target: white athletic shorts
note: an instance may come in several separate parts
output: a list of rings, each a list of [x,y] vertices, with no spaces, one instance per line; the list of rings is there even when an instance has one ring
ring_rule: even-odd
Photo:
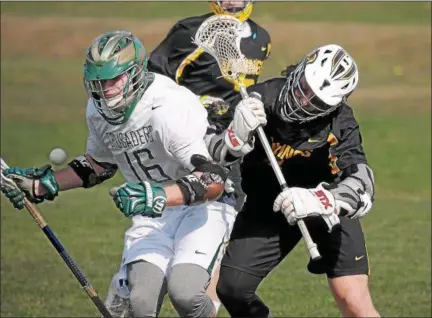
[[[122,262],[119,275],[123,277],[126,273],[125,268],[127,264],[139,260],[143,260],[156,265],[167,275],[169,275],[169,269],[176,264],[189,263],[199,265],[211,273],[221,260],[231,233],[235,218],[237,213],[233,207],[223,203],[213,201],[195,206],[183,206],[166,209],[160,218],[155,218],[136,216],[132,219],[133,225],[126,231]]]

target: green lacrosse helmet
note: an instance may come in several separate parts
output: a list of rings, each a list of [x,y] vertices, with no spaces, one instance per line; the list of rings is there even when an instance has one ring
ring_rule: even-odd
[[[93,101],[99,113],[111,124],[118,125],[127,121],[143,94],[148,83],[147,62],[146,50],[142,42],[131,33],[126,31],[115,31],[103,34],[95,39],[86,51],[86,58],[84,68],[84,86],[89,96]]]

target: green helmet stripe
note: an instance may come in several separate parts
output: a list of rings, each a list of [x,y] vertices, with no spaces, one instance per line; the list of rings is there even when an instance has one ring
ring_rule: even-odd
[[[87,57],[84,69],[84,84],[89,96],[93,99],[98,110],[107,121],[114,124],[120,124],[129,118],[130,114],[140,99],[147,85],[148,78],[147,74],[147,61],[146,52],[143,44],[134,36],[130,32],[124,31],[114,31],[102,35],[93,41],[87,51]],[[112,95],[112,90],[109,85],[113,85],[103,81],[119,78],[123,75],[127,75],[126,80],[123,85],[121,93]]]

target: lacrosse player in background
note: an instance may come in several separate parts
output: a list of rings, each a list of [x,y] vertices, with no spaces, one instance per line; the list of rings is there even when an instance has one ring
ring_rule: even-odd
[[[229,103],[235,96],[239,88],[233,83],[228,82],[222,76],[216,61],[212,56],[204,52],[194,44],[192,40],[201,24],[209,17],[221,14],[232,15],[243,22],[242,39],[240,43],[241,50],[248,60],[257,65],[258,72],[254,74],[246,74],[245,86],[249,86],[256,83],[263,64],[270,54],[270,37],[267,31],[249,18],[253,8],[253,0],[245,1],[210,1],[210,5],[213,12],[200,16],[187,18],[177,22],[170,30],[166,37],[150,54],[148,67],[150,71],[168,76],[179,84],[185,86],[205,100],[207,96],[220,98]]]
[[[199,95],[204,106],[213,103],[219,102],[220,108],[213,107],[208,115],[217,119],[219,115],[227,111],[226,104],[223,100],[229,103],[234,98],[239,88],[234,84],[222,77],[216,60],[210,55],[204,52],[191,42],[200,26],[205,20],[213,15],[225,14],[234,16],[244,23],[243,36],[241,42],[241,51],[247,58],[257,65],[258,72],[254,74],[246,74],[245,86],[256,84],[265,60],[269,57],[271,48],[270,37],[267,31],[250,18],[254,5],[252,0],[238,1],[209,1],[212,12],[201,16],[187,18],[177,22],[171,29],[166,37],[151,53],[148,66],[150,71],[168,76],[181,85],[185,86],[197,95]],[[240,185],[241,181],[238,162],[230,166],[229,178],[234,184],[237,199],[236,206],[237,211],[241,210],[245,197]],[[208,291],[218,308],[220,304],[215,293],[215,286],[220,268],[216,266]]]
[[[375,192],[374,176],[364,153],[359,127],[352,110],[346,103],[358,84],[358,71],[356,63],[344,49],[337,45],[325,45],[314,50],[298,64],[288,67],[283,77],[273,78],[248,88],[249,93],[259,93],[262,97],[268,122],[264,130],[272,145],[273,151],[290,188],[281,191],[275,175],[264,151],[260,144],[244,158],[241,166],[242,178],[242,187],[248,198],[241,213],[237,217],[221,267],[217,294],[232,317],[272,317],[269,309],[255,293],[261,281],[292,251],[302,237],[299,228],[295,226],[298,220],[304,219],[323,259],[308,264],[310,273],[327,275],[330,289],[343,316],[352,317],[375,317],[379,316],[372,302],[368,286],[369,266],[364,236],[359,220],[371,210]],[[219,141],[213,143],[234,150],[251,140],[251,135],[242,133],[235,118],[227,130],[220,133]],[[240,104],[223,115],[226,119],[242,110]],[[248,125],[251,129],[260,122],[251,120]],[[230,134],[232,138],[224,138],[225,134]]]
[[[236,214],[234,208],[227,204],[215,201],[223,195],[226,170],[212,161],[204,141],[204,136],[208,127],[207,114],[196,95],[165,76],[148,72],[145,48],[135,36],[125,31],[116,31],[103,34],[95,39],[87,49],[84,70],[84,84],[89,97],[87,105],[86,116],[89,131],[86,153],[72,160],[66,168],[54,171],[48,166],[26,169],[14,167],[3,171],[4,175],[13,179],[22,191],[10,191],[2,189],[16,208],[22,209],[24,196],[36,203],[54,199],[60,191],[79,187],[90,188],[112,177],[119,168],[127,183],[109,190],[116,205],[123,214],[132,219],[132,226],[125,232],[125,242],[121,266],[111,283],[106,305],[115,317],[131,316],[136,317],[158,316],[164,296],[167,292],[175,308],[181,317],[213,317],[216,311],[212,301],[205,293],[212,268],[215,264],[222,247],[228,239]]]

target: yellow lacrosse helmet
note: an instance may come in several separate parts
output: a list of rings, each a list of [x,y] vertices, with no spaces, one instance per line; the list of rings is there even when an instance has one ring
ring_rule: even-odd
[[[234,0],[219,0],[217,1],[210,1],[210,6],[212,10],[215,14],[225,14],[234,16],[242,22],[247,20],[250,16],[252,12],[253,6],[253,0],[236,1]]]

